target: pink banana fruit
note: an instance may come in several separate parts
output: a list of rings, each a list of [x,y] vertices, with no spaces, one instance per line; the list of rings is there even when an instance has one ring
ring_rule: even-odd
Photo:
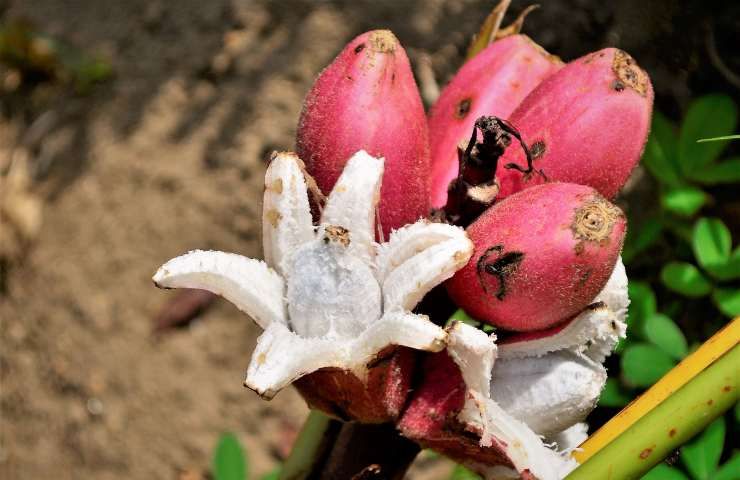
[[[626,220],[620,209],[609,202],[591,187],[564,183],[547,183],[515,194],[490,208],[465,230],[476,247],[472,259],[447,282],[447,288],[454,302],[475,318],[501,328],[514,331],[533,331],[546,329],[566,320],[584,309],[605,285],[616,265],[626,230]]]
[[[591,186],[611,200],[619,191],[640,159],[649,132],[654,94],[649,77],[626,52],[613,48],[606,48],[573,61],[544,81],[526,97],[509,118],[509,122],[517,129],[531,150],[534,168],[544,173],[546,179]],[[500,159],[497,177],[500,184],[498,199],[545,181],[541,174],[522,175],[519,171],[500,167],[512,163],[526,169],[527,160],[522,149],[513,144]]]
[[[457,148],[460,141],[469,139],[476,119],[484,115],[490,115],[507,118],[527,95],[542,81],[560,69],[563,63],[556,57],[549,54],[527,36],[516,34],[494,42],[462,67],[444,89],[432,108],[429,117],[429,128],[432,164],[431,177],[431,200],[433,208],[441,208],[446,204],[448,184],[458,175],[458,163]]]
[[[366,150],[370,155],[385,158],[385,171],[381,191],[379,218],[384,235],[429,214],[429,157],[427,124],[421,99],[405,52],[395,36],[389,30],[374,30],[361,35],[351,41],[337,57],[319,76],[305,100],[298,127],[297,138],[297,151],[321,190],[326,194],[332,189],[348,159],[359,150]]]

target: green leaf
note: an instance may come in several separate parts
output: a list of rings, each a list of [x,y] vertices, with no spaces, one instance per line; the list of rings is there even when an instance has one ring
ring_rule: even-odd
[[[214,480],[246,480],[247,476],[247,463],[244,451],[239,441],[235,435],[231,433],[223,433],[220,438],[213,457],[212,465]]]
[[[730,317],[734,317],[740,315],[740,289],[728,288],[716,288],[712,295],[712,299],[719,310],[724,314]]]
[[[644,327],[646,338],[655,345],[675,359],[679,360],[686,356],[688,352],[688,347],[686,339],[680,328],[666,315],[659,313],[655,313],[647,319]]]
[[[651,131],[642,156],[642,161],[650,173],[659,181],[671,186],[678,186],[681,182],[681,172],[678,164],[677,151],[677,141],[673,126],[670,123],[663,115],[658,112],[654,112]]]
[[[731,233],[724,223],[718,218],[700,218],[694,225],[692,240],[692,245],[694,253],[700,265],[708,269],[712,267],[724,265],[729,259],[732,243]]]
[[[670,467],[664,463],[660,463],[642,477],[642,480],[689,480],[687,476],[684,473],[677,469]]]
[[[706,295],[710,293],[712,286],[708,280],[694,265],[684,262],[670,262],[663,267],[661,274],[661,280],[668,288],[687,297],[694,298],[698,298]]]
[[[707,195],[700,189],[690,186],[673,188],[662,194],[661,200],[663,208],[678,215],[688,217],[693,216],[706,203]]]
[[[656,312],[657,306],[656,298],[652,289],[648,283],[641,281],[634,281],[628,283],[628,291],[630,302],[628,313],[628,322],[630,333],[642,338],[644,338],[644,327],[646,320]]]
[[[704,167],[691,173],[690,178],[697,182],[710,185],[719,184],[725,184],[740,183],[740,157],[732,157],[715,164],[711,164]]]
[[[705,138],[697,140],[697,143],[713,142],[717,141],[726,140],[736,140],[740,139],[740,134],[735,134],[733,135],[729,135],[717,137],[709,138]]]
[[[695,440],[681,448],[681,461],[695,480],[708,480],[717,469],[722,452],[724,443],[725,431],[724,417],[720,417],[710,424]]]
[[[738,480],[740,477],[740,454],[736,453],[731,459],[726,462],[720,467],[712,478],[712,480]]]
[[[451,474],[448,480],[480,480],[479,476],[461,465],[456,465]]]
[[[636,228],[632,227],[628,231],[622,254],[623,261],[628,265],[635,256],[647,249],[651,246],[659,239],[663,229],[663,224],[656,219],[649,219]]]
[[[618,380],[614,378],[608,378],[600,396],[599,403],[599,407],[622,407],[628,404],[633,398],[623,391]]]
[[[468,324],[477,328],[480,326],[480,322],[476,320],[470,316],[462,309],[458,309],[451,315],[447,322],[448,324],[453,321],[456,321]]]
[[[679,161],[683,173],[687,174],[710,163],[717,158],[730,140],[722,140],[706,143],[697,143],[697,139],[712,138],[733,134],[737,120],[737,109],[731,97],[724,95],[707,95],[696,100],[690,105],[684,120],[679,137]]]
[[[740,278],[740,246],[738,246],[724,263],[715,265],[708,265],[705,267],[711,275],[720,280],[730,280]]]
[[[627,383],[636,387],[648,387],[657,381],[675,365],[674,360],[667,354],[660,349],[652,345],[642,343],[638,343],[627,347],[621,357],[621,363],[622,373]]]

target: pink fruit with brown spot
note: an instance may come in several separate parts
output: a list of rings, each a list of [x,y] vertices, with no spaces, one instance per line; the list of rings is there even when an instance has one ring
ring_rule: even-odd
[[[514,331],[533,331],[549,328],[571,317],[587,306],[605,285],[614,267],[621,249],[626,229],[626,221],[622,212],[591,187],[567,183],[550,183],[530,188],[511,196],[490,208],[466,229],[475,246],[475,251],[469,263],[447,282],[447,288],[453,300],[473,317],[501,328]]]
[[[549,180],[576,183],[593,187],[610,200],[617,194],[640,159],[649,132],[654,94],[649,77],[626,52],[613,48],[606,48],[573,61],[541,83],[510,116],[509,122],[517,128],[532,151],[535,169],[542,171]],[[499,167],[498,178],[500,185],[499,199],[545,181],[541,175],[531,174],[524,176],[519,171]],[[499,166],[514,163],[526,168],[527,162],[523,150],[516,145],[511,145],[500,159]]]
[[[431,176],[432,187],[431,200],[433,208],[441,208],[446,204],[448,184],[458,175],[458,164],[457,147],[461,140],[469,140],[476,119],[484,114],[507,118],[527,95],[543,80],[561,68],[563,62],[546,52],[526,35],[518,34],[496,41],[466,63],[462,67],[444,89],[432,108],[429,117],[429,127],[432,165]]]
[[[376,30],[361,35],[350,42],[332,63],[319,76],[305,100],[297,132],[297,149],[299,155],[323,192],[328,193],[334,185],[348,159],[359,150],[365,149],[370,155],[385,158],[385,168],[379,209],[380,219],[384,234],[429,214],[429,156],[427,124],[421,100],[406,53],[394,35],[389,30]]]

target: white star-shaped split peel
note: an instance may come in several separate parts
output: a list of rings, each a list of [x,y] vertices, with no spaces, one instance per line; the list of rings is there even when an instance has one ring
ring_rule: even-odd
[[[450,277],[467,263],[473,251],[473,245],[461,228],[422,220],[393,232],[387,242],[379,244],[374,241],[375,213],[379,199],[384,161],[361,151],[350,158],[327,200],[318,226],[313,225],[302,161],[293,153],[275,153],[266,173],[263,212],[263,240],[265,261],[217,251],[193,251],[169,261],[158,270],[152,280],[161,288],[200,288],[221,295],[255,320],[265,330],[259,338],[248,369],[245,384],[267,399],[300,377],[323,368],[333,367],[351,371],[361,379],[366,377],[368,364],[386,347],[394,345],[429,351],[441,351],[447,343],[447,332],[424,316],[410,312],[429,290]]]

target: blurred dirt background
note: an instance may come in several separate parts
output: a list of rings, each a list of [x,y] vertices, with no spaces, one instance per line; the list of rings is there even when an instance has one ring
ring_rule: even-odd
[[[0,476],[4,479],[141,479],[200,478],[207,473],[212,449],[221,431],[235,431],[247,448],[253,474],[268,473],[285,456],[307,410],[297,393],[288,389],[271,402],[263,402],[240,384],[259,329],[227,302],[219,302],[191,326],[160,337],[152,336],[152,317],[173,293],[155,290],[149,278],[165,260],[193,248],[212,248],[260,257],[260,205],[265,161],[273,149],[291,149],[301,102],[315,76],[353,36],[372,28],[391,28],[408,50],[415,69],[428,57],[441,85],[461,63],[467,43],[494,2],[484,0],[312,1],[164,0],[0,0],[3,29],[21,23],[31,30],[65,42],[75,51],[102,58],[114,75],[92,86],[78,84],[61,75],[27,72],[8,65],[0,66],[0,174],[6,175],[0,191],[7,222],[0,224],[0,385]],[[708,52],[711,45],[730,73],[740,71],[734,34],[740,31],[738,7],[717,2],[612,2],[548,1],[528,18],[523,31],[565,61],[610,44],[630,51],[654,79],[658,108],[675,117],[693,95],[706,92],[738,93],[737,87]],[[418,479],[445,478],[450,466],[423,456],[408,477]],[[530,3],[514,0],[508,20]]]

